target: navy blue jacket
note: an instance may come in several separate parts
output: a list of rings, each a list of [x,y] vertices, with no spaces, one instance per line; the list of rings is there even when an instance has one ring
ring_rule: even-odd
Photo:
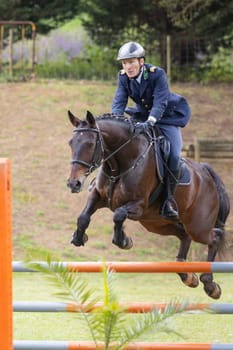
[[[120,115],[124,113],[128,102],[128,96],[136,103],[136,109],[137,113],[135,114],[139,121],[143,121],[147,120],[148,116],[151,115],[157,118],[159,124],[165,124],[183,127],[187,124],[191,115],[189,106],[186,100],[183,96],[170,92],[169,89],[167,79],[165,72],[162,68],[156,67],[150,64],[145,64],[143,67],[143,72],[140,85],[133,79],[128,78],[124,70],[121,70],[118,75],[118,84],[112,106],[112,113]]]

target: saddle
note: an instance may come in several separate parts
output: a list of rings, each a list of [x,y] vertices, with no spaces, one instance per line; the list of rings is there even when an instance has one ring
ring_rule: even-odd
[[[150,127],[149,131],[150,131],[154,146],[154,152],[155,160],[157,168],[158,180],[159,178],[160,182],[164,182],[164,179],[166,171],[166,165],[168,161],[170,154],[170,143],[168,139],[163,135],[159,127],[160,126],[155,125],[154,127]]]
[[[159,185],[151,194],[149,200],[150,207],[157,199],[161,195],[164,188],[166,176],[169,168],[168,168],[167,164],[170,154],[170,143],[168,139],[163,135],[158,125],[149,128],[149,136],[153,142],[154,148],[155,164],[156,162],[158,181],[159,179]],[[188,169],[185,163],[185,160],[181,158],[180,174],[179,181],[177,185],[190,185],[190,174]]]
[[[167,166],[166,165],[168,161],[170,153],[170,143],[168,139],[166,139],[164,135],[163,136],[160,129],[156,124],[153,128],[152,125],[149,129],[149,137],[152,139],[154,148],[154,152],[155,162],[157,169],[157,174],[159,182],[159,184],[156,188],[150,195],[149,202],[149,206],[151,206],[158,198],[162,193],[164,189],[165,183],[164,178],[165,180],[167,170]]]

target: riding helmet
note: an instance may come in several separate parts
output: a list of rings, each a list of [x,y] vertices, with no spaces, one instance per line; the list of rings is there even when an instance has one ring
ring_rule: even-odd
[[[120,48],[118,53],[117,60],[120,60],[134,58],[140,58],[145,56],[145,52],[144,48],[138,43],[136,42],[130,42],[126,43],[122,46]]]

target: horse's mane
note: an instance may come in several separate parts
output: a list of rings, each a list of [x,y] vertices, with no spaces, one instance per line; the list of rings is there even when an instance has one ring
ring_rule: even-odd
[[[122,125],[123,126],[128,128],[130,132],[133,132],[135,127],[136,121],[123,115],[118,115],[111,113],[105,113],[101,115],[99,115],[94,117],[97,122],[100,121],[107,121],[115,123],[121,123]],[[81,127],[85,127],[87,125],[87,121],[86,120],[82,120],[81,123]]]
[[[126,117],[123,115],[118,115],[110,113],[105,113],[105,114],[98,116],[94,119],[98,120],[96,121],[101,120],[112,120],[121,122],[126,123],[130,123],[131,125],[132,121],[130,118]]]
[[[128,127],[130,132],[132,133],[133,132],[135,127],[136,121],[131,118],[129,118],[123,115],[118,115],[110,113],[105,113],[105,114],[97,116],[95,119],[98,121],[105,120],[107,121],[120,123],[124,126],[126,126]]]

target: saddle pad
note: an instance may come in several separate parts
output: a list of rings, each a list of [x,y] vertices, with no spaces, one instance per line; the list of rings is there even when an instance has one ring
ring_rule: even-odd
[[[188,168],[183,161],[181,168],[181,177],[180,177],[178,185],[189,185],[191,180],[191,178],[190,173]]]

